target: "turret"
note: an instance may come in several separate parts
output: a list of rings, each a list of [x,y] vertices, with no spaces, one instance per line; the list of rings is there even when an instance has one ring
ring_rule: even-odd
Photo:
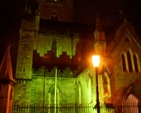
[[[32,69],[32,60],[33,48],[33,44],[35,36],[36,35],[39,28],[39,13],[40,15],[39,9],[39,5],[40,5],[38,0],[27,0],[25,9],[23,14],[21,26],[20,33],[19,43],[18,52],[17,63],[16,74],[15,78],[18,79],[31,79]]]
[[[24,9],[22,20],[21,29],[32,30],[38,30],[39,29],[40,15],[40,0],[26,0],[26,2],[25,11]]]
[[[97,14],[96,21],[96,26],[94,34],[95,43],[94,44],[94,51],[98,54],[105,54],[106,48],[105,32],[103,29],[99,18]]]

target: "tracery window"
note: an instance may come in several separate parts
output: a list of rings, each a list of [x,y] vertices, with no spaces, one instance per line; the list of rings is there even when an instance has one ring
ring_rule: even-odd
[[[140,72],[140,67],[138,55],[136,53],[132,54],[131,50],[129,48],[126,53],[122,53],[121,55],[121,59],[123,72]]]

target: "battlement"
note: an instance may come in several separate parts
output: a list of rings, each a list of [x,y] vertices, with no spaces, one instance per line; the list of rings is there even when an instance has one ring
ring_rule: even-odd
[[[55,68],[50,69],[50,70],[44,67],[45,66],[40,66],[42,67],[38,68],[38,70],[33,69],[32,76],[40,76],[51,77],[55,77]],[[57,77],[71,78],[74,78],[75,76],[75,71],[74,71],[68,67],[67,67],[62,70],[59,69],[61,68],[57,69]]]

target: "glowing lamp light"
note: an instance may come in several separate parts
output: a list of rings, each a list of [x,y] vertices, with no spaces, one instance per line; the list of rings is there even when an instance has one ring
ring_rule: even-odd
[[[92,56],[92,62],[94,67],[99,67],[100,61],[100,56],[99,55],[96,55]]]

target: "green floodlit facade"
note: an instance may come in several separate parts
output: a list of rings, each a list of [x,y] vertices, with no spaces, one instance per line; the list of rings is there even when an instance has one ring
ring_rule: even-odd
[[[16,85],[14,91],[14,103],[23,104],[21,103],[36,104],[61,104],[74,103],[80,106],[87,104],[91,105],[92,109],[96,104],[96,82],[95,80],[96,76],[94,67],[92,65],[91,57],[94,53],[99,54],[101,58],[100,65],[98,69],[98,84],[100,105],[105,106],[109,105],[114,109],[115,102],[119,104],[129,102],[140,102],[141,98],[141,86],[140,88],[141,72],[140,68],[141,60],[141,50],[140,41],[138,36],[135,31],[131,28],[130,24],[124,19],[117,29],[113,31],[109,36],[105,35],[106,30],[103,29],[100,20],[98,16],[96,18],[96,25],[92,25],[80,24],[73,23],[72,16],[73,18],[73,0],[68,0],[64,1],[58,0],[59,1],[42,0],[42,3],[38,2],[38,1],[31,5],[29,0],[27,2],[22,21],[20,32],[18,55],[17,59],[16,76],[15,74]],[[31,6],[38,5],[38,7],[34,8]]]

